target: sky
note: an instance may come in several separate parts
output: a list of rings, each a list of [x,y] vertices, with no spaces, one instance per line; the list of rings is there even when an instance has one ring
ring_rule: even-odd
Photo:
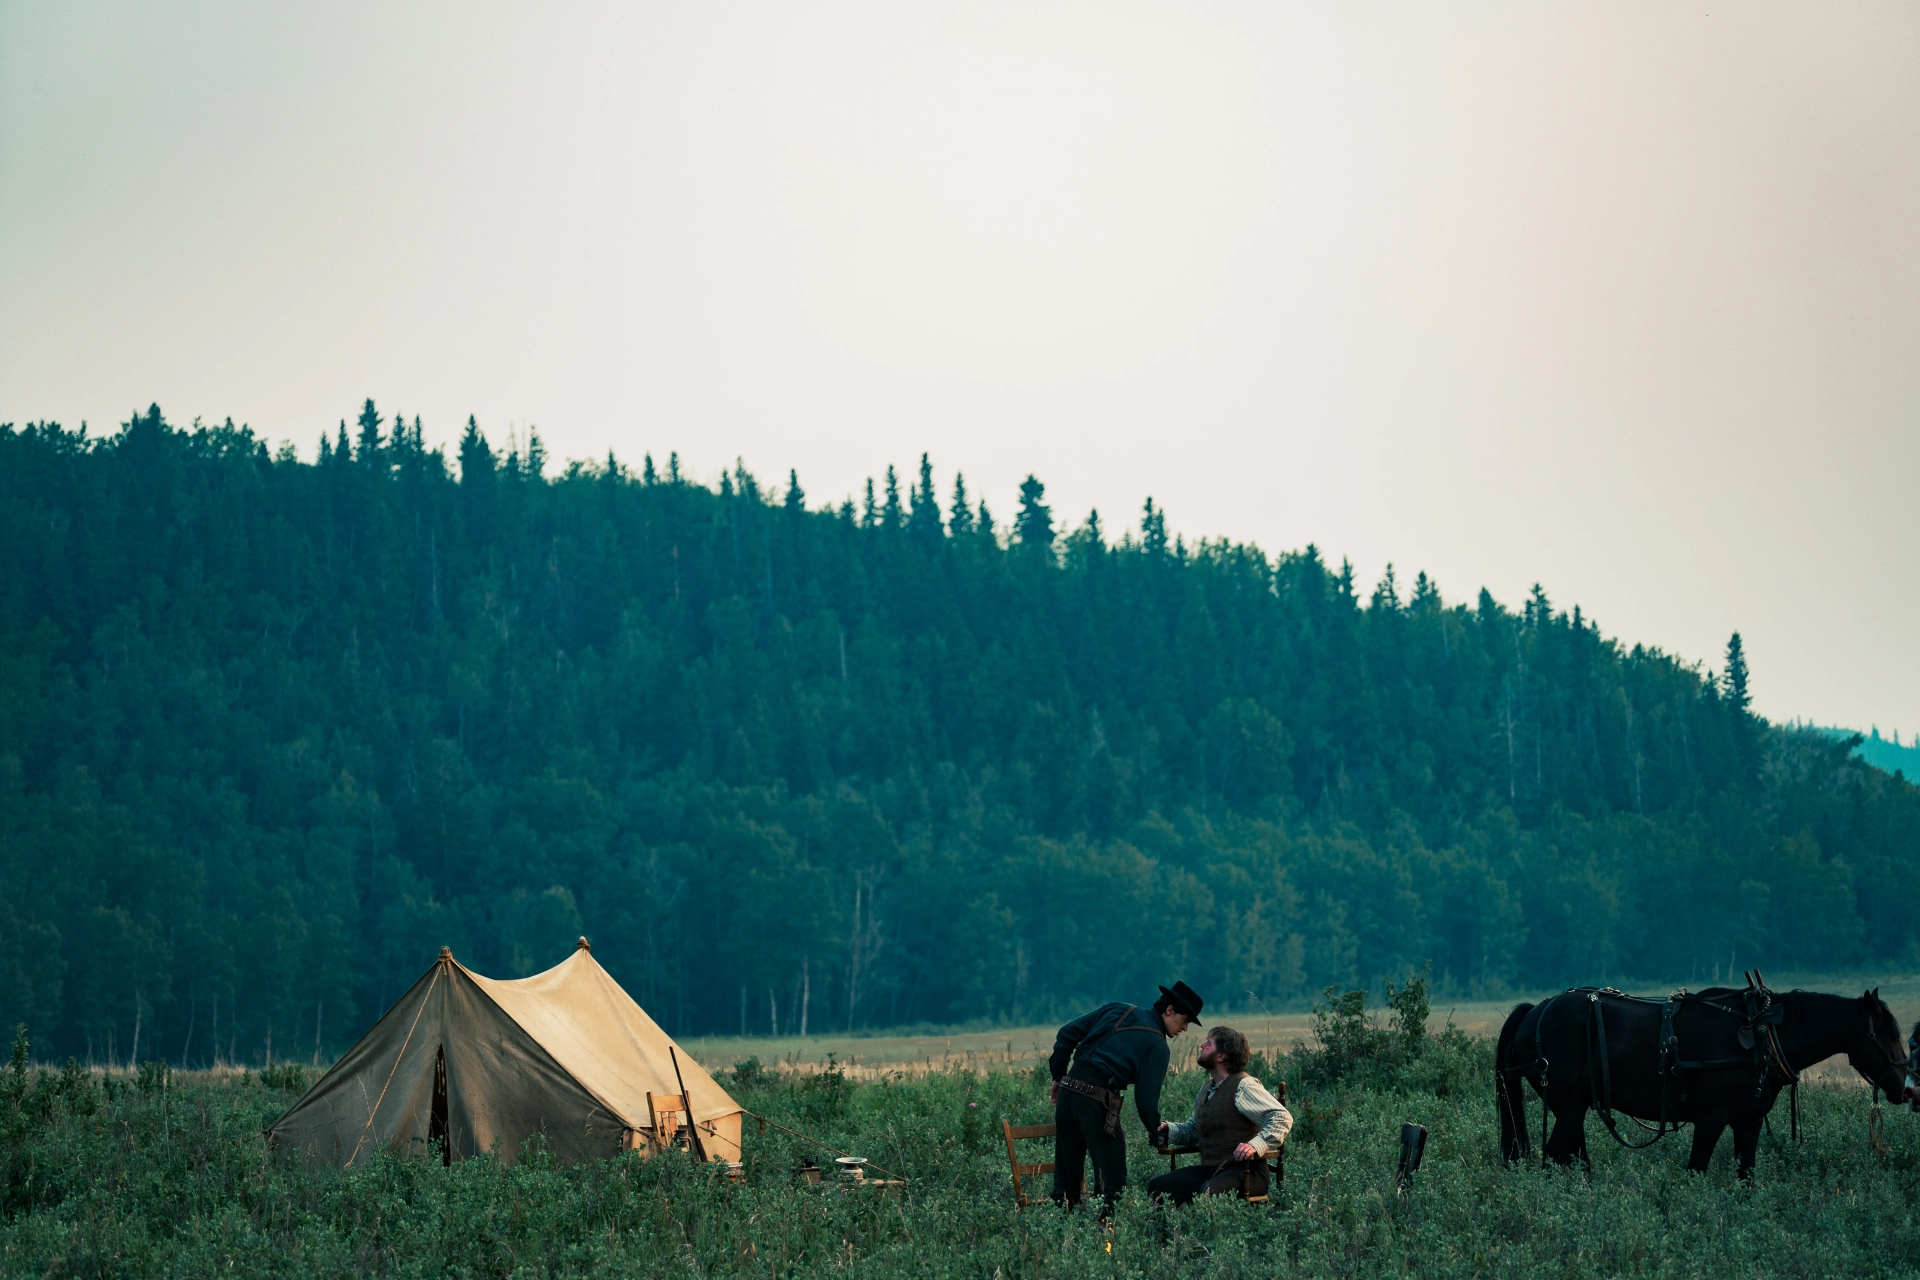
[[[553,458],[667,457],[709,482],[735,460],[782,487],[791,467],[816,505],[930,453],[943,493],[958,470],[1004,521],[1029,471],[1068,526],[1095,510],[1117,536],[1152,495],[1179,533],[1350,558],[1364,580],[1427,571],[1451,600],[1488,590],[1515,607],[1535,581],[1618,637],[1718,667],[1730,632],[1743,633],[1757,709],[1773,718],[1920,732],[1920,6],[1906,4],[1451,3],[973,3],[257,4],[0,0],[0,421],[54,420],[106,432],[152,401],[177,422],[231,418],[303,451],[370,396],[450,443],[471,413],[497,444],[536,428]]]

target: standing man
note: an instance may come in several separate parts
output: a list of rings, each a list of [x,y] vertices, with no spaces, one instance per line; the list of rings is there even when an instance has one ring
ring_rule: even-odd
[[[1070,1207],[1083,1200],[1086,1157],[1092,1156],[1097,1186],[1109,1210],[1126,1182],[1126,1157],[1120,1117],[1126,1086],[1137,1085],[1136,1109],[1150,1137],[1162,1128],[1158,1104],[1169,1061],[1168,1041],[1200,1018],[1204,1000],[1181,981],[1171,988],[1160,986],[1161,997],[1148,1010],[1114,1001],[1061,1027],[1049,1062],[1053,1080],[1050,1097],[1055,1106],[1056,1139],[1053,1199]]]
[[[1266,1195],[1269,1185],[1265,1157],[1281,1149],[1293,1123],[1289,1111],[1258,1079],[1246,1073],[1251,1050],[1244,1034],[1228,1026],[1213,1027],[1201,1047],[1198,1063],[1210,1076],[1196,1097],[1192,1119],[1176,1125],[1161,1125],[1157,1146],[1199,1147],[1199,1164],[1153,1177],[1147,1186],[1151,1197],[1170,1196],[1175,1205],[1184,1205],[1197,1195],[1233,1194]]]

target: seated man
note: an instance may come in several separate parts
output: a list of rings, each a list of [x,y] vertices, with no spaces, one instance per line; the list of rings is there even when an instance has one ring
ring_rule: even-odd
[[[1159,1146],[1199,1147],[1198,1164],[1154,1177],[1147,1186],[1152,1197],[1170,1196],[1175,1205],[1184,1205],[1198,1194],[1266,1194],[1269,1185],[1265,1157],[1281,1148],[1293,1122],[1289,1112],[1258,1079],[1245,1073],[1251,1054],[1245,1035],[1229,1026],[1213,1027],[1200,1049],[1199,1064],[1211,1074],[1196,1097],[1192,1119],[1179,1125],[1160,1125]]]

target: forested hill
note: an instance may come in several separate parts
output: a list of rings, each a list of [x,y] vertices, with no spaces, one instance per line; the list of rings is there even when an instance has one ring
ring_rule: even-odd
[[[559,962],[583,932],[604,964],[672,1031],[1050,1018],[1098,999],[1146,999],[1178,975],[1224,1006],[1298,1001],[1327,983],[1366,983],[1431,961],[1442,990],[1774,967],[1913,963],[1920,915],[1920,794],[1817,733],[1775,729],[1750,712],[1736,638],[1716,677],[1657,650],[1624,648],[1538,590],[1514,612],[1487,596],[1449,603],[1424,576],[1366,587],[1316,554],[1180,541],[1150,503],[1135,538],[1055,519],[1035,481],[1006,521],[927,470],[835,511],[739,469],[707,489],[667,465],[577,464],[546,478],[538,447],[501,457],[471,426],[452,461],[371,406],[309,465],[237,428],[174,430],[154,408],[105,440],[47,425],[0,429],[0,1022],[28,1021],[40,1051],[196,1061],[337,1051],[431,962],[442,943],[483,974],[519,976]]]

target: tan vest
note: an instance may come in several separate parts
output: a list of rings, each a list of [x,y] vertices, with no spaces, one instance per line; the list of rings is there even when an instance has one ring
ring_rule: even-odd
[[[1234,1104],[1240,1082],[1246,1078],[1244,1071],[1232,1074],[1215,1084],[1209,1084],[1213,1091],[1196,1110],[1200,1162],[1211,1167],[1230,1159],[1237,1144],[1249,1141],[1259,1133],[1259,1127],[1240,1112]]]

